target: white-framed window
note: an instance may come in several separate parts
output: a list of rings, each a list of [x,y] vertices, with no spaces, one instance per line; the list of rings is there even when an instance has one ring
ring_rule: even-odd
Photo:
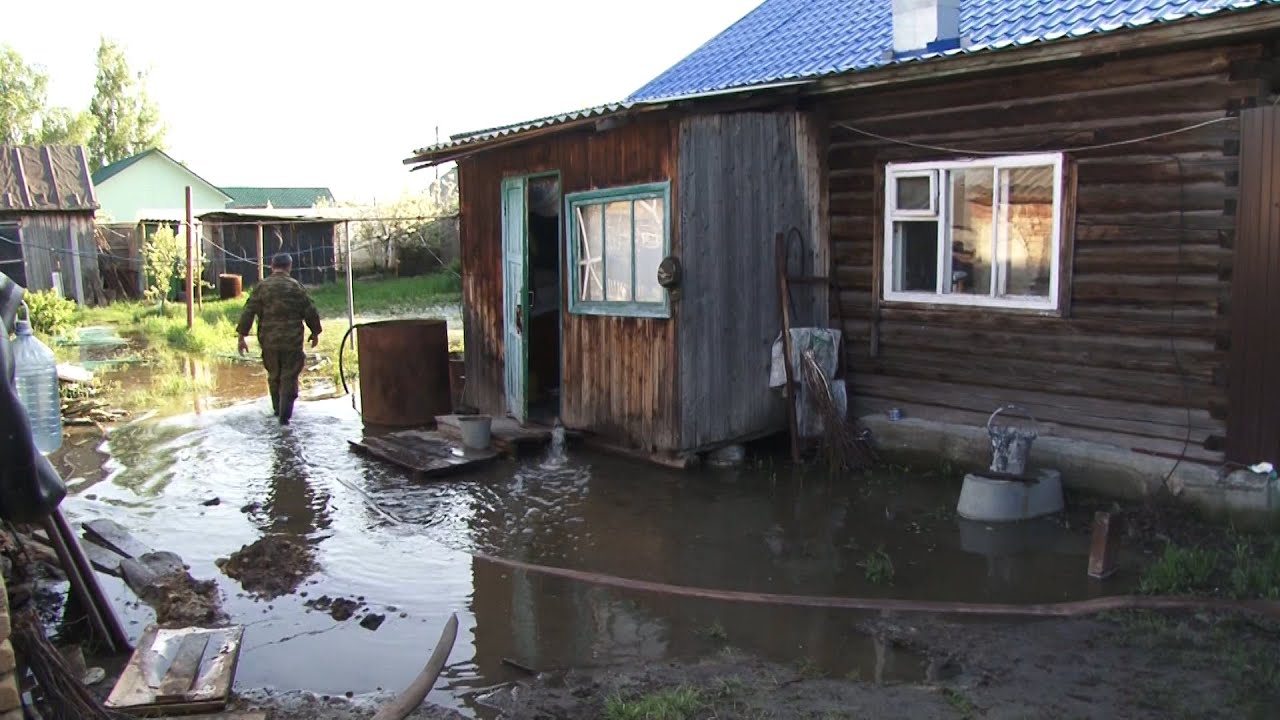
[[[1039,154],[923,163],[897,163],[886,165],[886,200],[884,234],[884,300],[889,301],[1051,311],[1059,310],[1060,259],[1065,160],[1061,154]]]

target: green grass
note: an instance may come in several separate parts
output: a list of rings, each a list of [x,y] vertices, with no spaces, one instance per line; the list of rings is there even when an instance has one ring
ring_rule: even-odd
[[[1163,553],[1143,574],[1139,584],[1139,591],[1145,594],[1174,594],[1207,593],[1214,589],[1213,578],[1217,564],[1217,553],[1211,550],[1195,548],[1184,548],[1171,543],[1166,545]]]
[[[443,272],[430,275],[406,278],[354,280],[353,291],[356,311],[360,314],[380,314],[409,311],[431,306],[459,302],[461,297],[461,279],[451,273]],[[344,281],[311,289],[311,295],[322,317],[329,316],[345,316],[347,309],[346,287]]]
[[[873,551],[866,554],[864,561],[858,564],[864,569],[865,578],[870,582],[876,585],[891,585],[895,575],[895,570],[892,560],[882,546]]]
[[[699,690],[688,688],[679,688],[660,692],[627,701],[618,695],[606,699],[605,720],[691,720],[707,706]]]
[[[959,691],[951,688],[944,688],[943,693],[944,697],[947,702],[961,717],[966,719],[974,717],[978,710],[976,704],[968,697]]]

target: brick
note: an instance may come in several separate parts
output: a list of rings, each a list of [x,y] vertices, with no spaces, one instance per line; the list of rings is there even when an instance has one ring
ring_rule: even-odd
[[[23,711],[20,709],[16,709],[0,714],[0,720],[26,720]]]
[[[0,614],[0,642],[6,641],[10,638],[12,633],[11,622],[9,613],[6,611]]]
[[[14,671],[16,667],[16,659],[14,649],[10,641],[0,642],[0,673],[9,673]]]
[[[6,673],[0,676],[0,712],[5,712],[21,708],[21,697],[18,688],[17,679],[15,673]]]

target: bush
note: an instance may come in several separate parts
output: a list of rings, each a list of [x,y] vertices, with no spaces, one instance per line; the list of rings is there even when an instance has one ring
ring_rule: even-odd
[[[29,313],[32,327],[36,332],[50,336],[59,334],[71,326],[77,307],[74,301],[61,297],[51,289],[44,291],[27,292],[24,297]]]

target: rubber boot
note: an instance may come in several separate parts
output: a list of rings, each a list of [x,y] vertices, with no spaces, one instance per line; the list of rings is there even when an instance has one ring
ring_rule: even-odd
[[[279,417],[280,408],[279,407],[279,399],[277,394],[273,392],[270,395],[273,410],[272,412],[273,416]]]
[[[277,414],[280,425],[287,425],[291,419],[295,400],[295,396],[289,395],[285,395],[281,399],[279,408]]]

